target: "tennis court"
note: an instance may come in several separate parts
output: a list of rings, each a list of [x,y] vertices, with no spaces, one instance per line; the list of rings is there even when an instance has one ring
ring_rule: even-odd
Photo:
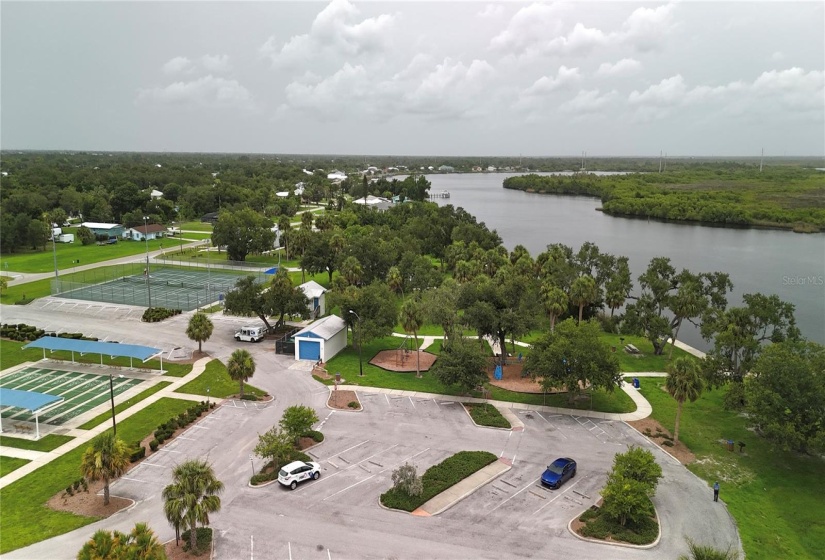
[[[238,279],[246,275],[254,275],[260,283],[263,279],[263,274],[259,272],[228,271],[224,269],[212,270],[203,269],[151,266],[146,274],[146,266],[141,264],[122,269],[120,276],[97,278],[91,282],[76,282],[61,280],[52,280],[52,294],[65,298],[149,307],[150,299],[152,307],[163,307],[188,311],[220,300],[229,290],[233,289]]]
[[[37,367],[28,367],[0,377],[0,388],[33,391],[63,397],[62,403],[38,415],[40,422],[55,425],[62,425],[74,418],[110,400],[110,375],[103,375]],[[1,418],[24,422],[35,422],[35,417],[30,411],[19,408],[3,406],[0,410]],[[145,380],[126,377],[115,376],[112,380],[112,387],[115,397],[141,384]]]

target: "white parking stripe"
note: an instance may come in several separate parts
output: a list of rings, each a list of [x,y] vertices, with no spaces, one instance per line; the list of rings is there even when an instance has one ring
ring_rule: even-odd
[[[543,509],[570,490],[583,479],[580,479],[575,482],[571,484],[569,484],[565,490],[557,495],[544,505],[536,511],[533,515],[537,514]]]
[[[528,483],[528,484],[514,494],[503,501],[493,508],[489,510],[490,512],[494,511],[503,505],[508,501],[518,495],[525,490],[529,489],[532,486],[538,481],[540,481],[540,477]]]
[[[554,427],[556,432],[560,435],[566,439],[568,439],[568,437],[562,432],[560,428],[555,427],[547,418],[540,413],[541,412],[536,411],[537,414],[549,424]],[[562,415],[560,415],[554,415],[550,417],[558,417]]]

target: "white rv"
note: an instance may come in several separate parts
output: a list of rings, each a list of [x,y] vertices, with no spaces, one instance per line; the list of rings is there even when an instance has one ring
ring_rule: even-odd
[[[236,331],[234,337],[236,341],[255,342],[259,342],[264,338],[265,330],[262,326],[243,326],[240,330]]]

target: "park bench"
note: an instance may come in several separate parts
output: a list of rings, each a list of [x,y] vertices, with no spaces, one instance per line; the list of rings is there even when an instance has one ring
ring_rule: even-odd
[[[631,354],[639,354],[640,352],[637,347],[631,344],[627,344],[624,348],[626,352],[630,353]]]

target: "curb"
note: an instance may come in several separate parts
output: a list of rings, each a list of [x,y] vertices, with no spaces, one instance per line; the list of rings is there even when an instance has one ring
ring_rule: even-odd
[[[334,411],[345,412],[364,412],[364,407],[362,401],[361,403],[357,390],[351,389],[355,396],[358,403],[360,407],[359,409],[353,409],[349,407],[344,409],[338,408],[333,407],[329,405],[329,400],[331,399],[334,388],[329,386],[329,393],[325,403],[326,408]]]
[[[493,426],[480,425],[475,422],[466,406],[468,403],[462,403],[461,404],[463,409],[471,421],[476,427],[481,428],[492,429],[506,431],[514,431],[514,427],[510,421],[511,427],[509,428],[505,428]],[[469,403],[471,405],[477,403]]]
[[[574,517],[568,522],[567,527],[568,531],[575,537],[583,541],[598,544],[643,550],[651,549],[657,546],[660,542],[662,535],[662,527],[658,511],[654,504],[654,511],[658,528],[658,534],[653,543],[642,545],[636,545],[629,543],[609,541],[582,536],[572,529],[572,523],[578,519],[582,515],[583,511]]]

